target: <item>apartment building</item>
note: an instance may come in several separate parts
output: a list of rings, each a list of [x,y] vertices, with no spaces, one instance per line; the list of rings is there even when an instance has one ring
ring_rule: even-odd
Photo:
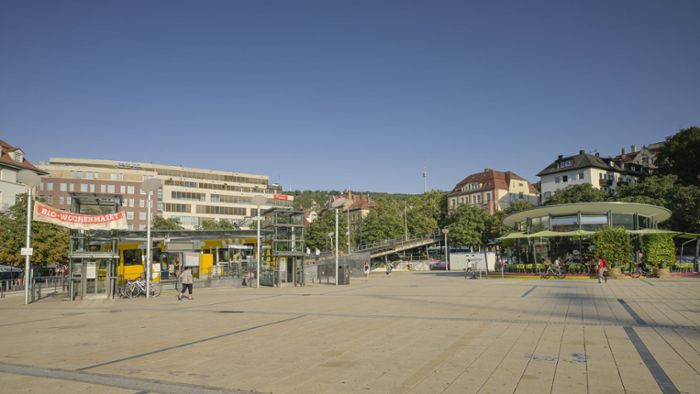
[[[514,201],[527,201],[534,205],[538,205],[539,197],[539,192],[530,182],[511,171],[500,171],[487,168],[482,172],[470,174],[456,185],[448,196],[448,214],[450,214],[460,206],[466,204],[480,207],[486,210],[491,214],[505,209]]]
[[[224,171],[174,166],[162,164],[68,158],[53,158],[37,166],[50,174],[43,179],[41,194],[53,206],[64,209],[70,207],[71,193],[120,194],[130,230],[142,230],[146,228],[147,195],[139,188],[143,181],[152,178],[161,179],[163,183],[152,203],[153,212],[165,218],[177,218],[186,229],[195,229],[208,220],[225,220],[236,222],[255,214],[256,206],[252,201],[252,196],[261,195],[267,196],[267,202],[262,209],[293,204],[293,196],[282,195],[281,186],[270,183],[267,176]]]
[[[27,170],[35,172],[39,175],[43,175],[44,173],[27,160],[24,152],[21,148],[15,147],[0,139],[0,211],[5,211],[15,204],[17,195],[22,194],[27,192],[27,187],[17,182],[17,173],[22,170]]]
[[[559,155],[557,159],[536,175],[540,177],[541,182],[542,202],[546,201],[557,191],[572,185],[583,184],[590,184],[595,188],[610,191],[615,189],[620,181],[623,181],[624,169],[617,165],[612,158],[599,157],[599,154],[590,154],[581,149],[577,155],[567,156]]]

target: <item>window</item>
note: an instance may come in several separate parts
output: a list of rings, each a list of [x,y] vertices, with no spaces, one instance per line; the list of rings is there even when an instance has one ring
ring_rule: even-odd
[[[65,198],[64,196],[60,196],[59,199],[59,204],[61,205],[65,205]]]
[[[86,178],[89,179],[94,179],[94,173],[92,172],[86,172]]]
[[[66,201],[67,205],[71,205],[72,200],[71,196],[67,196],[66,199]]]
[[[544,197],[547,199],[551,197],[551,192],[548,191],[544,193]]]
[[[146,212],[140,211],[139,214],[139,220],[146,220]]]
[[[59,188],[60,191],[65,192],[67,191],[67,184],[65,183],[60,183]]]
[[[89,187],[89,189],[91,193],[95,193],[95,184],[90,184]]]
[[[130,194],[134,194],[134,186],[127,186],[127,193]],[[122,188],[124,187],[123,185]]]
[[[129,220],[133,220],[134,218],[134,212],[132,211],[127,211],[126,216],[128,221]]]
[[[486,193],[486,201],[489,202],[491,201],[491,197],[492,197],[490,192],[488,193]]]
[[[580,172],[578,175],[578,180],[584,180],[585,177],[583,172]]]
[[[128,229],[129,231],[133,231],[133,224],[128,224]],[[126,253],[127,251],[128,250],[123,251]]]
[[[110,176],[110,180],[118,180],[117,173],[111,173]]]
[[[88,190],[88,185],[86,184],[80,184],[80,191],[83,192],[87,192]]]
[[[113,184],[109,184],[108,187],[108,192],[113,194],[114,192],[115,194],[115,185]]]
[[[53,182],[46,182],[46,191],[53,191]]]
[[[560,177],[555,177],[555,183],[560,183]]]
[[[102,193],[106,193],[106,190],[107,188],[105,184],[101,184],[100,187],[100,192]]]
[[[568,175],[564,175],[563,177],[562,175],[562,180],[564,183],[568,182]]]
[[[451,206],[454,207],[455,207],[456,202],[456,198],[453,198],[449,201],[451,202]]]
[[[124,185],[120,185],[120,194],[125,194],[126,192],[126,187]]]
[[[74,192],[75,186],[73,183],[70,183],[69,186],[69,190],[70,192]]]
[[[145,200],[143,199],[139,199],[139,206],[142,208],[146,207],[145,206]]]
[[[201,201],[205,201],[207,195],[203,193],[186,192],[176,191],[172,191],[171,194],[172,199],[188,200]],[[234,202],[232,201],[226,201],[226,197],[233,197],[231,196],[225,196],[211,195],[212,202]],[[216,196],[218,201],[214,201]],[[222,201],[220,197],[224,197]]]
[[[133,199],[129,199],[129,207],[134,207],[135,205],[135,200]]]
[[[203,205],[196,206],[196,213],[212,214],[231,215],[238,215],[243,216],[247,214],[246,210],[245,208],[231,207],[213,206]]]
[[[565,168],[572,167],[573,165],[573,160],[569,160],[571,159],[567,160],[561,161],[557,163],[557,168]]]
[[[523,198],[524,200],[524,194],[523,192],[519,192],[518,197],[518,198],[522,200]]]
[[[168,203],[164,203],[165,207],[164,211],[169,212],[187,212],[187,213],[191,212],[191,205],[189,204],[182,204]]]

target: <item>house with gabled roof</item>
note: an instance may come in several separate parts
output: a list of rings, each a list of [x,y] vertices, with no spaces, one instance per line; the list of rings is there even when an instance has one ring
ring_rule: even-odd
[[[22,170],[27,170],[32,171],[40,175],[46,174],[46,172],[39,169],[26,159],[24,151],[21,148],[15,147],[0,139],[0,211],[3,211],[14,205],[18,194],[27,193],[26,187],[17,181],[17,173]]]
[[[527,201],[534,205],[539,203],[539,192],[529,181],[513,172],[509,171],[500,171],[487,168],[482,172],[471,174],[458,183],[448,195],[448,214],[450,214],[460,206],[466,204],[480,207],[486,210],[491,214],[505,209],[514,201]]]
[[[581,149],[577,155],[567,156],[559,155],[555,160],[536,175],[540,177],[541,187],[542,202],[546,201],[557,191],[573,185],[584,184],[591,184],[594,188],[607,191],[611,191],[615,189],[620,181],[624,171],[612,158],[601,157],[598,153],[594,154],[590,154]]]

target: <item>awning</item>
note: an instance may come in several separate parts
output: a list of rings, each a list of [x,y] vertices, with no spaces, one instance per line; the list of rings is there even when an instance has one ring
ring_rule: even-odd
[[[578,230],[565,232],[559,232],[546,230],[542,231],[528,235],[529,238],[539,238],[562,237],[567,237],[588,236],[595,233],[591,231],[582,230]]]
[[[516,239],[527,238],[527,235],[523,233],[519,232],[514,232],[498,238],[496,238],[496,241],[501,241],[505,240]]]
[[[675,234],[679,234],[679,232],[675,231],[659,229],[641,229],[639,230],[627,230],[627,232],[631,234],[642,235],[663,234],[669,234],[673,235]]]

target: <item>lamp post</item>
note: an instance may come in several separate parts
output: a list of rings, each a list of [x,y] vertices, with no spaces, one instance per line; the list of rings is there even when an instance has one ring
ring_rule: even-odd
[[[153,192],[158,190],[161,185],[161,180],[156,178],[152,178],[143,182],[140,189],[147,192],[147,248],[146,271],[146,299],[150,298],[150,290],[152,259],[151,225],[152,219],[152,196]]]
[[[24,277],[25,297],[25,305],[29,303],[29,289],[31,278],[31,269],[30,258],[31,254],[30,250],[31,244],[32,196],[33,187],[34,188],[41,184],[41,178],[34,172],[27,170],[22,170],[18,172],[17,177],[18,182],[24,184],[28,188],[27,203],[26,237],[25,250],[23,253],[25,257],[25,273]]]
[[[338,230],[339,224],[339,208],[344,205],[346,199],[341,197],[334,201],[331,205],[335,210],[335,236],[336,240],[335,245],[335,285],[338,286],[338,268],[339,262],[338,264],[339,256],[339,234]]]
[[[447,234],[449,233],[449,229],[445,228],[441,230],[445,237],[445,257],[446,267],[446,271],[449,271],[449,259],[447,239]]]
[[[252,202],[257,206],[257,231],[256,246],[257,250],[256,269],[256,288],[260,288],[260,277],[261,251],[260,220],[261,222],[260,213],[260,206],[266,202],[267,198],[262,195],[257,195],[252,198]]]
[[[334,245],[333,241],[333,237],[335,234],[335,232],[329,232],[328,235],[331,245],[331,250],[330,248],[331,252],[333,249],[333,245]]]

